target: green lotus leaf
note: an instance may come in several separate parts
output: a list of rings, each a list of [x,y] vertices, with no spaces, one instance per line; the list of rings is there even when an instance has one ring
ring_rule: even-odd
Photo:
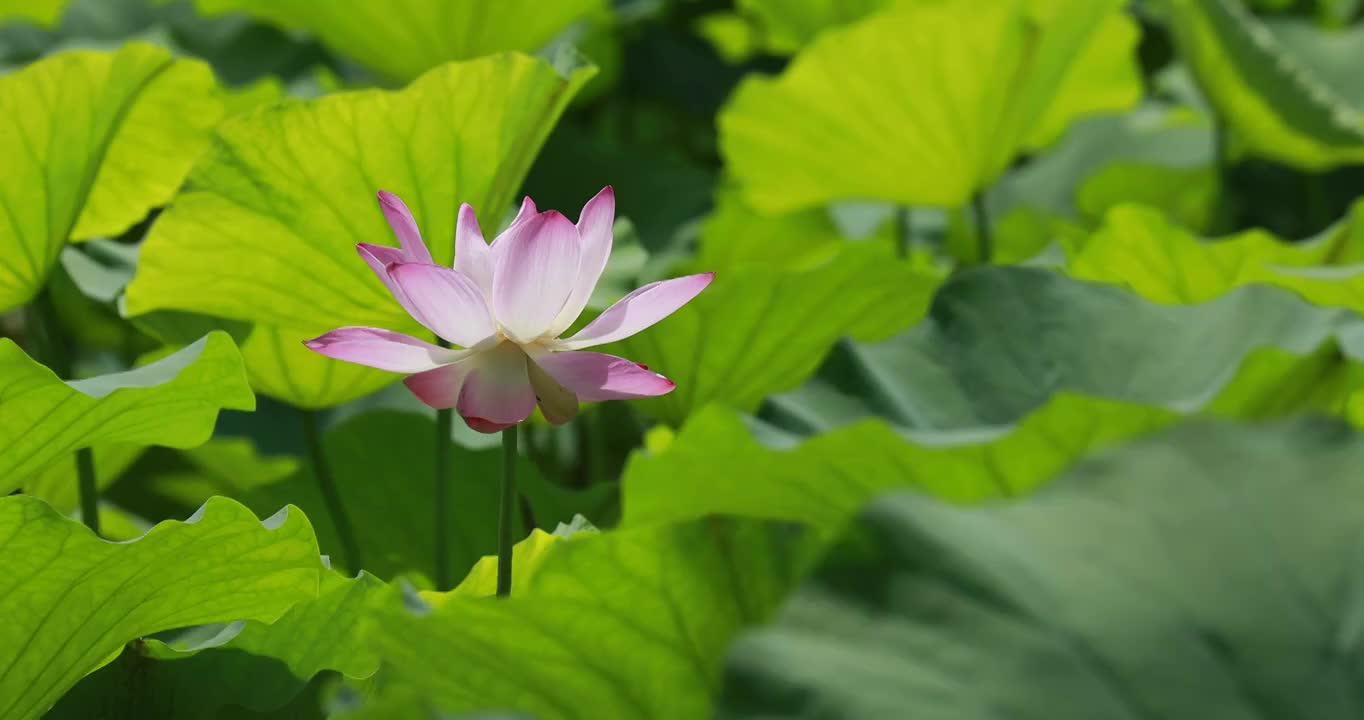
[[[327,669],[339,672],[350,678],[367,679],[378,670],[378,661],[361,626],[369,609],[381,595],[385,585],[366,573],[350,579],[324,570],[318,597],[297,603],[273,623],[246,621],[196,628],[169,642],[149,638],[134,644],[135,652],[123,652],[117,659],[83,679],[46,716],[50,720],[125,717],[129,720],[151,716],[210,720],[221,717],[223,708],[243,708],[260,713],[278,710],[294,699],[310,678]],[[123,715],[110,716],[110,708],[127,708]]]
[[[1275,160],[1304,170],[1319,171],[1342,165],[1364,163],[1364,120],[1355,106],[1283,47],[1276,37],[1240,3],[1233,0],[1163,0],[1168,12],[1168,23],[1181,56],[1193,72],[1202,91],[1235,137],[1235,148],[1249,154]]]
[[[177,310],[246,323],[253,327],[242,348],[256,389],[301,407],[324,407],[359,397],[397,379],[397,375],[324,358],[306,349],[301,342],[341,325],[371,325],[429,337],[398,305],[353,249],[358,242],[394,244],[374,197],[379,188],[398,193],[411,208],[437,260],[448,263],[453,253],[453,223],[460,202],[469,202],[486,216],[508,206],[536,151],[573,95],[592,74],[591,68],[576,68],[566,76],[547,62],[515,53],[437,67],[399,92],[372,90],[335,94],[309,101],[289,101],[227,119],[190,175],[188,187],[152,226],[141,252],[137,274],[127,288],[125,312],[134,317],[157,311]]]
[[[134,42],[115,52],[71,51],[48,57],[0,78],[0,157],[5,157],[5,171],[0,183],[0,210],[6,217],[0,228],[0,311],[24,304],[43,287],[66,242],[119,234],[145,217],[149,210],[170,201],[223,113],[216,83],[207,65],[197,61],[175,59],[164,49]]]
[[[45,27],[56,26],[70,0],[0,0],[0,22],[5,22],[17,17]]]
[[[0,645],[8,649],[0,659],[0,716],[22,720],[40,717],[80,678],[114,658],[125,643],[157,632],[201,624],[244,620],[272,623],[297,603],[317,595],[320,569],[317,544],[307,519],[295,508],[287,508],[263,523],[244,506],[222,497],[211,500],[188,522],[163,522],[135,541],[117,544],[100,540],[78,523],[63,518],[41,500],[20,495],[0,498],[0,543],[7,549],[0,561],[0,611],[6,620],[0,628]]]
[[[464,60],[509,50],[534,51],[543,47],[574,22],[599,17],[608,10],[605,0],[557,0],[551,4],[532,0],[500,0],[494,9],[482,0],[399,0],[381,3],[317,3],[310,0],[196,0],[197,9],[207,14],[243,12],[287,28],[307,31],[317,36],[325,45],[395,81],[406,82],[447,61]]]
[[[703,294],[662,323],[619,344],[620,354],[653,367],[677,382],[677,389],[666,396],[637,402],[638,406],[670,424],[680,423],[690,412],[714,401],[744,410],[754,410],[766,395],[796,386],[818,367],[819,361],[839,337],[884,338],[922,318],[939,277],[891,259],[889,243],[872,245],[849,245],[828,262],[803,272],[751,269],[720,274]]]
[[[905,204],[957,207],[999,177],[1021,151],[1050,142],[1078,115],[1125,108],[1138,101],[1140,85],[1133,54],[1138,33],[1116,0],[1009,0],[985,4],[966,0],[900,3],[851,25],[823,33],[802,51],[779,78],[752,77],[744,80],[719,118],[722,151],[749,204],[761,212],[783,212],[842,199],[880,199]]]
[[[0,338],[0,492],[9,492],[76,449],[107,444],[153,445],[191,448],[209,438],[220,409],[253,410],[256,401],[247,383],[240,355],[229,337],[216,332],[164,359],[124,372],[65,383],[44,366],[31,359],[11,341]]]
[[[782,550],[792,539],[784,528],[712,517],[708,521],[658,528],[604,533],[557,544],[523,593],[504,599],[451,596],[438,608],[415,610],[400,601],[376,610],[371,632],[385,667],[386,683],[380,694],[415,691],[429,706],[452,712],[493,710],[522,712],[541,720],[581,717],[586,707],[594,717],[672,719],[706,717],[719,680],[718,671],[725,647],[741,628],[765,620],[794,579],[794,569]],[[479,658],[451,673],[445,658]]]
[[[797,590],[774,624],[741,637],[730,653],[720,719],[782,717],[899,719],[909,707],[917,718],[983,720],[1002,717],[1071,719],[1141,717],[1176,720],[1293,718],[1344,719],[1358,716],[1360,638],[1340,624],[1360,612],[1358,554],[1364,439],[1337,422],[1302,420],[1252,426],[1205,420],[1182,425],[1076,466],[1037,494],[1011,502],[962,507],[916,493],[893,493],[868,505],[812,578]]]

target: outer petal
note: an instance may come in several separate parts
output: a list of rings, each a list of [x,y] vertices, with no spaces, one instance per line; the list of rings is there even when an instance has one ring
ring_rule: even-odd
[[[410,336],[382,329],[366,327],[344,327],[305,342],[305,346],[325,356],[389,371],[405,373],[420,373],[460,360],[465,354],[458,351],[449,350]]]
[[[709,285],[715,273],[703,273],[648,284],[635,290],[610,307],[577,334],[561,343],[562,348],[575,350],[616,341],[633,335],[664,319],[691,300]]]
[[[458,214],[455,237],[455,269],[474,281],[486,298],[491,298],[493,271],[493,254],[482,233],[474,209],[467,203],[462,203]]]
[[[641,365],[620,357],[596,352],[558,352],[542,356],[535,361],[546,372],[566,388],[576,394],[579,400],[588,402],[658,396],[673,391],[675,383]]]
[[[495,238],[492,244],[495,246],[511,229],[535,217],[539,214],[536,204],[529,196],[525,196],[519,209],[517,214],[505,230]]]
[[[358,243],[355,249],[394,296],[403,302],[403,298],[399,298],[399,290],[393,282],[387,267],[394,264],[408,262],[406,253],[401,249],[392,247],[367,243]]]
[[[392,193],[380,190],[377,194],[380,207],[399,242],[408,262],[433,263],[432,256],[422,240],[417,224],[410,211],[402,200]]]
[[[392,265],[389,272],[415,311],[414,317],[439,336],[457,345],[472,347],[496,333],[496,328],[481,292],[472,280],[455,270],[436,265],[416,264]]]
[[[579,234],[581,255],[577,277],[570,297],[550,328],[549,335],[558,336],[576,320],[589,301],[597,283],[606,266],[612,249],[615,200],[613,188],[608,185],[584,205],[576,227]]]
[[[536,399],[528,377],[526,354],[516,344],[504,342],[493,349],[476,354],[468,360],[469,368],[456,407],[459,413],[473,429],[488,432],[525,420],[534,411]]]
[[[575,393],[565,387],[531,359],[527,364],[528,374],[537,402],[544,416],[551,424],[560,425],[572,420],[578,414],[579,400]]]
[[[578,234],[574,225],[558,212],[550,211],[536,216],[510,229],[496,250],[496,263],[493,282],[493,307],[497,322],[506,334],[518,342],[527,343],[543,335],[562,309],[573,289],[579,262]]]
[[[471,365],[470,359],[412,375],[404,379],[404,383],[415,396],[425,404],[437,409],[453,408],[457,403]]]

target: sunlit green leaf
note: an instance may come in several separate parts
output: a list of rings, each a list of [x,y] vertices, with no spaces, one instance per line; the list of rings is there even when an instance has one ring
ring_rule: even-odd
[[[1268,30],[1236,0],[1164,0],[1169,9],[1169,24],[1182,58],[1193,71],[1201,89],[1235,137],[1237,146],[1246,152],[1308,170],[1322,170],[1340,165],[1364,163],[1364,122],[1358,110],[1286,51]]]
[[[440,67],[398,92],[360,91],[274,105],[223,122],[208,152],[191,173],[189,187],[155,223],[142,249],[137,274],[127,290],[125,310],[132,317],[159,310],[182,310],[254,325],[242,348],[255,388],[302,407],[328,406],[364,395],[399,376],[320,357],[300,343],[340,325],[367,325],[426,335],[392,298],[354,250],[356,242],[395,244],[373,196],[381,188],[397,193],[411,207],[436,258],[446,262],[452,257],[455,210],[465,200],[487,217],[496,217],[508,206],[537,149],[572,96],[591,75],[591,69],[577,68],[566,77],[547,62],[511,53]]]
[[[372,632],[389,678],[387,690],[415,689],[431,705],[447,711],[499,710],[523,712],[541,720],[581,717],[584,712],[603,718],[688,719],[707,716],[724,648],[742,627],[764,621],[794,577],[782,548],[791,539],[776,527],[720,519],[653,529],[606,533],[558,544],[523,593],[509,599],[450,597],[440,608],[419,612],[397,603],[377,611]],[[478,658],[451,673],[446,658]]]
[[[16,18],[28,20],[43,26],[53,26],[57,23],[70,0],[0,0],[0,23]]]
[[[202,62],[175,59],[164,49],[133,43],[116,52],[70,51],[39,61],[0,79],[0,157],[5,158],[5,170],[0,182],[0,210],[6,217],[0,228],[0,311],[25,303],[43,286],[65,243],[120,233],[173,196],[223,110],[211,72]]]
[[[646,364],[676,381],[678,389],[658,399],[639,401],[638,405],[665,421],[677,424],[692,411],[710,402],[720,402],[739,409],[753,410],[767,394],[793,387],[813,372],[828,349],[842,335],[865,339],[883,338],[921,318],[939,278],[893,259],[888,245],[848,246],[832,260],[812,269],[796,272],[751,269],[720,274],[698,298],[655,327],[620,343],[622,355]]]
[[[541,48],[572,23],[606,12],[605,0],[556,0],[550,4],[533,0],[499,0],[494,7],[483,0],[396,0],[380,3],[334,2],[318,3],[311,0],[196,0],[197,8],[206,13],[245,12],[285,27],[312,32],[326,45],[393,80],[405,82],[442,63],[453,60],[464,60],[508,50],[534,51]]]
[[[239,620],[274,621],[296,603],[317,595],[319,579],[318,548],[307,519],[292,507],[263,523],[242,505],[220,497],[209,502],[189,522],[164,522],[133,543],[110,543],[99,539],[78,523],[63,518],[42,501],[24,496],[0,497],[0,543],[6,550],[0,558],[0,645],[8,649],[0,659],[0,716],[22,720],[39,717],[83,676],[112,658],[126,642],[152,633],[199,624]]]
[[[993,720],[999,718],[1158,718],[1173,720],[1358,717],[1360,638],[1341,623],[1360,612],[1358,547],[1364,442],[1337,422],[1300,421],[1264,426],[1203,422],[1178,427],[1077,466],[1036,495],[1013,502],[959,508],[916,493],[891,494],[872,503],[812,579],[797,591],[775,624],[739,639],[728,662],[721,718],[821,717],[898,719],[911,707],[915,716],[940,720]]]
[[[151,716],[209,720],[222,717],[223,708],[245,708],[259,713],[280,708],[290,701],[316,673],[331,669],[353,678],[368,678],[379,668],[361,624],[372,603],[379,597],[385,585],[366,574],[350,580],[324,570],[318,597],[297,603],[272,624],[250,621],[198,628],[171,642],[148,638],[135,645],[135,652],[124,652],[111,663],[85,678],[45,716],[52,720],[85,720],[91,717],[134,720]]]
[[[1127,107],[1137,101],[1140,86],[1133,55],[1137,31],[1116,0],[1011,0],[984,4],[968,0],[904,2],[845,27],[824,33],[798,55],[779,79],[747,77],[719,118],[722,150],[750,205],[763,212],[786,211],[839,199],[876,198],[907,204],[958,206],[1000,176],[1021,150],[1049,142],[1078,115]]]
[[[98,444],[131,444],[191,447],[208,439],[220,409],[253,410],[255,399],[246,382],[240,355],[228,336],[216,332],[168,357],[130,371],[65,383],[7,339],[0,339],[0,491],[7,492],[73,450]]]

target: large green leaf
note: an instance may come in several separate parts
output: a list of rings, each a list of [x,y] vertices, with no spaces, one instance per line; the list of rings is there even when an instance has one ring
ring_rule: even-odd
[[[315,2],[311,0],[197,0],[197,7],[206,14],[245,12],[287,28],[304,30],[315,34],[324,44],[391,79],[405,82],[446,61],[469,59],[508,50],[534,51],[544,47],[571,23],[600,15],[606,11],[605,0],[557,0],[551,4],[533,0],[501,0],[493,7],[484,0],[396,0],[380,3],[354,2]]]
[[[1287,52],[1238,0],[1164,0],[1169,12],[1169,25],[1183,60],[1191,67],[1203,93],[1234,135],[1238,149],[1307,170],[1321,170],[1344,164],[1364,163],[1364,122],[1358,109]]]
[[[164,49],[133,43],[116,52],[73,51],[57,54],[0,79],[0,157],[5,157],[5,171],[0,183],[0,209],[6,216],[0,227],[0,311],[26,302],[44,285],[66,242],[118,234],[143,218],[149,210],[170,200],[223,112],[213,76],[202,62],[175,59]]]
[[[373,196],[379,188],[398,193],[412,209],[437,260],[448,262],[452,255],[455,212],[461,201],[470,202],[487,219],[507,208],[536,151],[571,97],[593,73],[582,67],[565,76],[545,61],[513,53],[438,67],[399,92],[368,90],[270,106],[223,122],[209,151],[190,174],[189,186],[155,222],[142,249],[137,275],[128,286],[125,309],[132,317],[160,310],[179,310],[254,324],[243,349],[254,385],[264,393],[304,407],[323,407],[356,398],[396,379],[396,375],[323,358],[304,348],[300,342],[340,325],[369,325],[426,335],[393,299],[354,250],[356,242],[394,243]]]
[[[399,603],[377,610],[372,632],[387,673],[387,690],[415,689],[433,706],[448,711],[502,710],[523,712],[542,720],[579,717],[677,719],[707,716],[724,649],[742,627],[764,621],[792,581],[794,570],[781,548],[792,539],[780,528],[719,518],[685,525],[606,533],[556,545],[523,595],[501,600],[452,596],[434,610],[414,610]],[[449,658],[468,658],[453,669]]]
[[[199,624],[240,620],[275,621],[294,604],[317,595],[320,569],[317,545],[307,519],[295,508],[287,508],[263,524],[243,506],[221,497],[210,501],[188,522],[164,522],[131,543],[110,543],[99,539],[78,523],[63,518],[43,501],[23,496],[0,498],[0,606],[0,648],[0,716],[22,720],[39,717],[72,685],[115,655],[125,643],[156,632]]]
[[[248,621],[195,629],[194,634],[210,634],[187,642],[146,639],[78,683],[45,717],[52,719],[86,720],[90,718],[138,720],[149,717],[220,719],[223,708],[236,707],[262,712],[280,709],[294,698],[311,677],[324,670],[333,670],[355,679],[369,678],[379,667],[361,623],[385,586],[368,574],[349,579],[324,570],[318,597],[298,603],[272,624]]]
[[[740,409],[754,410],[766,395],[795,386],[817,368],[820,360],[838,338],[846,335],[862,339],[883,338],[921,318],[939,278],[891,259],[889,245],[849,246],[832,259],[809,270],[788,272],[751,268],[719,275],[703,294],[657,326],[618,344],[622,355],[649,365],[673,379],[678,387],[673,393],[637,404],[661,419],[676,425],[692,411],[710,402],[721,402]]]
[[[1345,413],[1353,393],[1364,386],[1364,366],[1353,360],[1343,363],[1336,343],[1328,340],[1321,348],[1300,355],[1273,348],[1257,350],[1226,368],[1234,376],[1214,378],[1196,401],[1164,407],[1058,392],[1036,409],[1011,424],[944,431],[914,431],[869,419],[816,435],[792,447],[769,448],[759,440],[773,438],[751,431],[740,415],[714,406],[698,412],[664,448],[634,453],[622,478],[624,526],[680,522],[719,513],[800,522],[827,533],[839,529],[848,516],[876,494],[891,488],[913,488],[946,500],[969,502],[1026,494],[1080,458],[1117,443],[1172,424],[1188,413],[1265,417],[1313,408]],[[1116,376],[1108,393],[1121,396]],[[812,412],[821,408],[811,404],[802,408]]]
[[[907,204],[959,206],[998,177],[1022,150],[1048,143],[1077,115],[1123,108],[1137,102],[1140,84],[1132,53],[1138,33],[1115,0],[1008,0],[983,4],[972,0],[944,0],[940,2],[903,2],[854,24],[822,34],[798,55],[779,79],[748,77],[719,118],[722,150],[750,205],[763,212],[786,211],[839,199],[876,198]]]
[[[873,502],[811,580],[801,587],[774,625],[741,638],[730,655],[721,717],[922,718],[929,720],[1156,718],[1167,720],[1342,720],[1359,717],[1364,668],[1356,659],[1364,647],[1352,621],[1364,611],[1358,553],[1364,440],[1335,422],[1299,421],[1266,426],[1203,422],[1182,426],[1077,466],[1038,494],[1013,502],[961,508],[914,493],[893,494]]]
[[[50,27],[57,24],[69,0],[0,0],[0,22],[4,22],[16,17],[31,21],[37,24]]]
[[[240,355],[228,336],[216,332],[164,359],[126,372],[63,383],[52,371],[28,357],[11,341],[0,338],[0,493],[15,489],[52,462],[62,459],[75,449],[100,444],[131,444],[191,447],[208,440],[220,409],[253,410],[255,398],[247,384]]]
[[[1270,415],[1315,403],[1335,408],[1355,375],[1333,345],[1343,343],[1352,357],[1364,357],[1358,338],[1359,322],[1345,311],[1313,307],[1290,293],[1267,287],[1244,287],[1204,304],[1188,306],[1157,305],[1119,288],[1079,281],[1054,272],[1031,268],[1003,267],[964,272],[945,285],[935,298],[928,321],[883,343],[839,345],[813,382],[771,400],[764,416],[781,426],[808,434],[873,415],[903,428],[921,430],[1007,426],[1023,418],[1060,391],[1191,412],[1208,408],[1215,397],[1219,411],[1250,416]],[[1280,349],[1289,356],[1312,357],[1312,363],[1267,363],[1256,370],[1263,376],[1229,397],[1217,394],[1257,350]]]

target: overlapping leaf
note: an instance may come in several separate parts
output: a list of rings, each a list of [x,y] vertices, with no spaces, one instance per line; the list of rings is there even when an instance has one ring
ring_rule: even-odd
[[[728,663],[722,718],[899,718],[911,707],[916,717],[938,720],[984,720],[1001,716],[1059,719],[1145,717],[1176,720],[1358,717],[1361,638],[1346,621],[1364,611],[1358,555],[1364,440],[1337,423],[1300,421],[1255,427],[1203,421],[1176,428],[1076,467],[1034,496],[1014,502],[960,508],[915,493],[891,494],[869,505],[840,545],[786,606],[778,623],[740,639]]]
[[[134,720],[151,716],[209,720],[222,717],[223,708],[242,708],[259,712],[278,710],[291,700],[309,679],[324,670],[333,670],[360,680],[371,676],[379,667],[362,624],[370,607],[380,596],[385,586],[368,574],[349,579],[324,570],[318,597],[298,603],[273,623],[246,621],[199,629],[213,633],[196,641],[168,643],[151,638],[140,642],[106,666],[86,677],[45,716],[52,719],[123,718]]]
[[[1233,133],[1240,148],[1252,154],[1283,162],[1308,171],[1364,162],[1364,120],[1357,109],[1281,47],[1272,34],[1236,0],[1165,0],[1173,36],[1183,59],[1193,71],[1204,94]]]
[[[308,31],[318,36],[326,45],[391,79],[405,82],[446,61],[468,59],[509,50],[533,51],[542,48],[573,22],[596,17],[607,11],[604,0],[557,0],[551,4],[532,0],[500,0],[494,7],[481,0],[399,0],[381,3],[317,3],[306,0],[197,0],[197,5],[204,13],[245,12],[288,28]]]
[[[839,337],[882,338],[920,319],[939,278],[891,260],[889,246],[849,246],[830,261],[801,273],[753,269],[720,275],[702,295],[662,323],[622,343],[622,354],[658,370],[676,381],[678,388],[672,394],[638,403],[657,417],[674,424],[708,402],[720,402],[744,410],[754,409],[767,394],[794,386],[814,371],[822,357]]]
[[[747,78],[719,118],[722,150],[749,203],[763,212],[778,212],[849,198],[878,198],[906,204],[957,206],[998,177],[1021,150],[1050,142],[1077,115],[1126,107],[1138,99],[1140,85],[1131,54],[1138,34],[1114,0],[1013,0],[984,4],[967,0],[901,3],[849,26],[826,32],[800,53],[779,79]]]
[[[223,112],[209,67],[198,61],[174,59],[166,50],[143,44],[130,44],[115,52],[71,51],[46,58],[0,79],[0,157],[5,157],[5,172],[0,181],[0,210],[6,217],[0,227],[0,311],[25,303],[42,287],[66,242],[120,233],[143,218],[149,210],[170,200]]]
[[[318,594],[319,573],[318,548],[307,519],[293,507],[262,523],[242,505],[220,497],[209,502],[189,522],[164,522],[133,543],[107,543],[79,524],[63,518],[42,501],[24,496],[0,498],[0,596],[0,611],[6,620],[0,627],[0,645],[7,649],[0,657],[0,716],[22,720],[39,717],[80,678],[112,658],[126,642],[156,632],[199,624],[239,620],[274,621],[295,604]]]
[[[73,450],[98,444],[152,444],[173,447],[191,447],[207,440],[212,431],[219,409],[251,410],[256,400],[247,384],[240,355],[228,336],[216,332],[164,359],[126,372],[65,383],[7,339],[0,339],[0,491],[11,491],[52,462],[66,457]]]
[[[418,612],[398,604],[378,610],[372,632],[388,675],[385,692],[415,691],[433,707],[448,711],[518,711],[543,720],[584,717],[680,719],[706,716],[718,684],[718,666],[725,647],[742,627],[764,620],[794,577],[781,546],[790,539],[780,529],[752,523],[714,520],[645,530],[613,532],[559,544],[545,561],[524,594],[508,599],[451,597],[438,609]],[[451,673],[447,658],[477,658]]]
[[[353,250],[356,242],[393,243],[373,196],[384,188],[405,198],[439,261],[452,257],[454,213],[463,200],[471,203],[488,219],[507,208],[535,152],[570,99],[592,73],[581,67],[565,76],[547,62],[511,53],[437,68],[399,92],[361,91],[272,106],[224,122],[209,151],[191,173],[190,186],[155,223],[141,252],[138,272],[127,291],[126,311],[134,316],[161,310],[187,311],[255,325],[242,348],[255,386],[265,393],[305,407],[323,407],[358,397],[396,379],[397,375],[321,358],[300,343],[339,325],[369,325],[416,333],[418,329]]]

